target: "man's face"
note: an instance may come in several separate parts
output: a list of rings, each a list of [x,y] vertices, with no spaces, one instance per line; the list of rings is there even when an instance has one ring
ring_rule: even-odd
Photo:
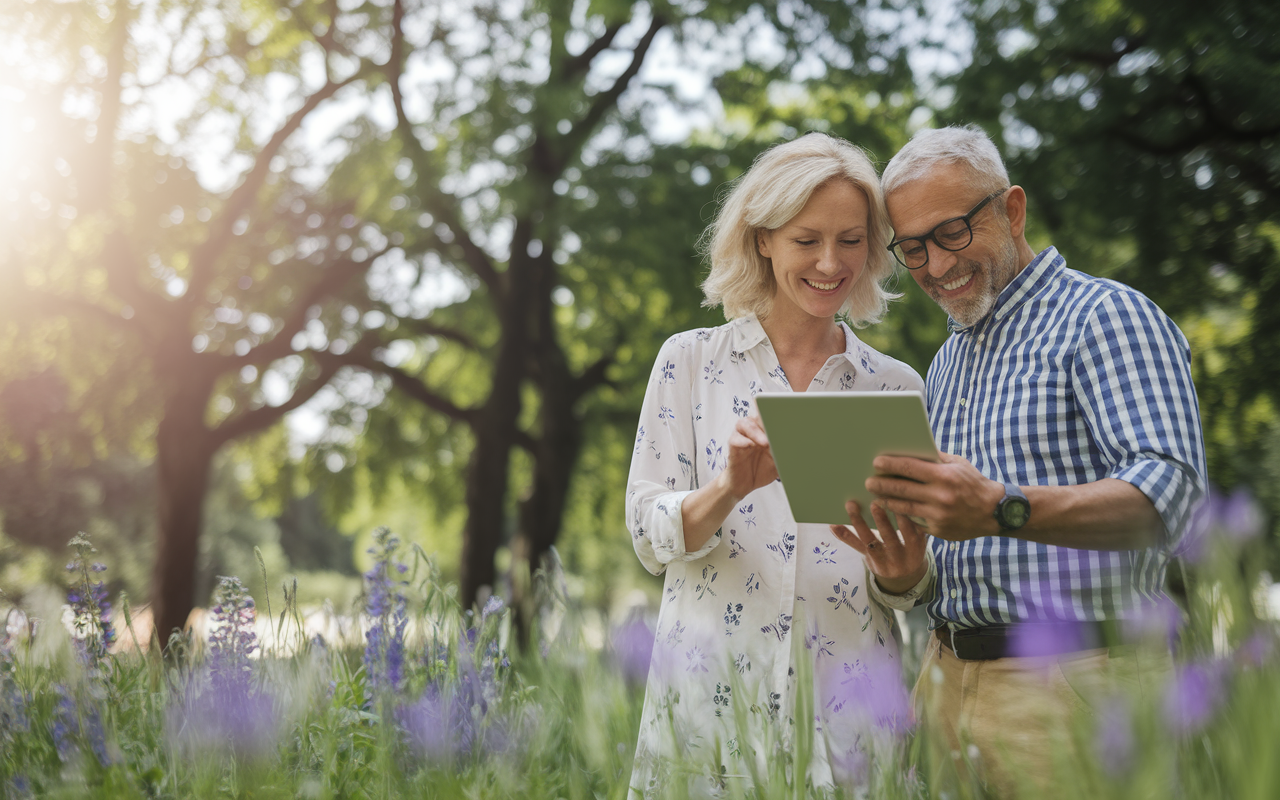
[[[1003,204],[1006,194],[993,200],[969,221],[974,236],[969,246],[957,251],[947,251],[931,240],[927,242],[928,262],[924,267],[909,271],[916,281],[942,309],[963,326],[973,325],[989,313],[1000,293],[1019,271],[1019,256]],[[973,187],[966,173],[958,167],[950,165],[900,187],[885,198],[896,238],[926,235],[941,222],[965,215],[985,197],[982,191]]]

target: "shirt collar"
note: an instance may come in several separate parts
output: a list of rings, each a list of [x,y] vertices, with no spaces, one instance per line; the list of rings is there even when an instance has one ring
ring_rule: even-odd
[[[991,311],[983,320],[990,318],[998,320],[1003,319],[1025,300],[1039,292],[1060,272],[1065,268],[1065,260],[1054,247],[1050,246],[1041,252],[1022,270],[1013,279],[1001,292],[995,302]],[[948,330],[952,333],[963,331],[974,326],[963,326],[954,319],[948,318]]]
[[[765,343],[772,349],[772,345],[756,315],[752,313],[734,320],[734,349],[743,353],[758,345]],[[856,350],[860,342],[849,326],[843,322],[838,322],[845,336],[845,350],[843,354],[850,364],[857,365],[859,357]]]

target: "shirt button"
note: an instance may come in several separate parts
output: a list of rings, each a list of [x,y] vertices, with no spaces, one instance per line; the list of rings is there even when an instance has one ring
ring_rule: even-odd
[[[964,398],[960,398],[959,403],[959,405],[964,406],[966,405],[966,399]]]
[[[950,597],[954,600],[957,596],[957,590],[953,589],[950,592]]]
[[[977,337],[977,341],[981,343],[985,340],[985,334],[981,334]]]

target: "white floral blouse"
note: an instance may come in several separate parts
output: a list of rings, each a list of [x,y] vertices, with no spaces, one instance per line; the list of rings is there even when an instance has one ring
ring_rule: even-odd
[[[707,483],[726,465],[728,439],[738,419],[749,415],[755,393],[792,389],[759,320],[750,315],[716,328],[689,331],[673,336],[662,346],[646,392],[628,479],[627,522],[638,557],[651,574],[666,574],[631,786],[633,795],[662,796],[677,764],[703,765],[686,775],[693,795],[718,795],[729,781],[768,774],[772,748],[788,745],[794,725],[798,659],[811,659],[815,744],[809,778],[816,786],[858,781],[872,752],[866,716],[841,712],[880,663],[899,667],[893,615],[868,597],[866,569],[860,555],[834,538],[827,526],[795,523],[779,481],[750,493],[701,550],[686,552],[680,504],[690,492]],[[866,346],[844,324],[846,352],[829,358],[807,391],[924,390],[915,370]],[[793,646],[793,628],[803,635],[803,648]]]

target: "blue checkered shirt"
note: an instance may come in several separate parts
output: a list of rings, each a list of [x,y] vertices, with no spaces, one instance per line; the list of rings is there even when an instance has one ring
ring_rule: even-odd
[[[1092,551],[1046,545],[1003,536],[989,536],[956,543],[931,538],[929,547],[938,579],[927,606],[931,627],[950,622],[962,627],[1045,619],[1090,620],[1125,618],[1162,596],[1168,553],[1206,489],[1204,448],[1197,400],[1191,377],[1189,344],[1174,323],[1149,299],[1130,287],[1068,269],[1062,256],[1052,247],[1042,252],[1002,291],[990,314],[967,329],[952,322],[952,334],[934,359],[927,377],[927,400],[931,424],[940,450],[966,458],[992,480],[1024,486],[1085,484],[1109,477],[1129,482],[1149,497],[1165,523],[1164,547],[1125,551]]]

